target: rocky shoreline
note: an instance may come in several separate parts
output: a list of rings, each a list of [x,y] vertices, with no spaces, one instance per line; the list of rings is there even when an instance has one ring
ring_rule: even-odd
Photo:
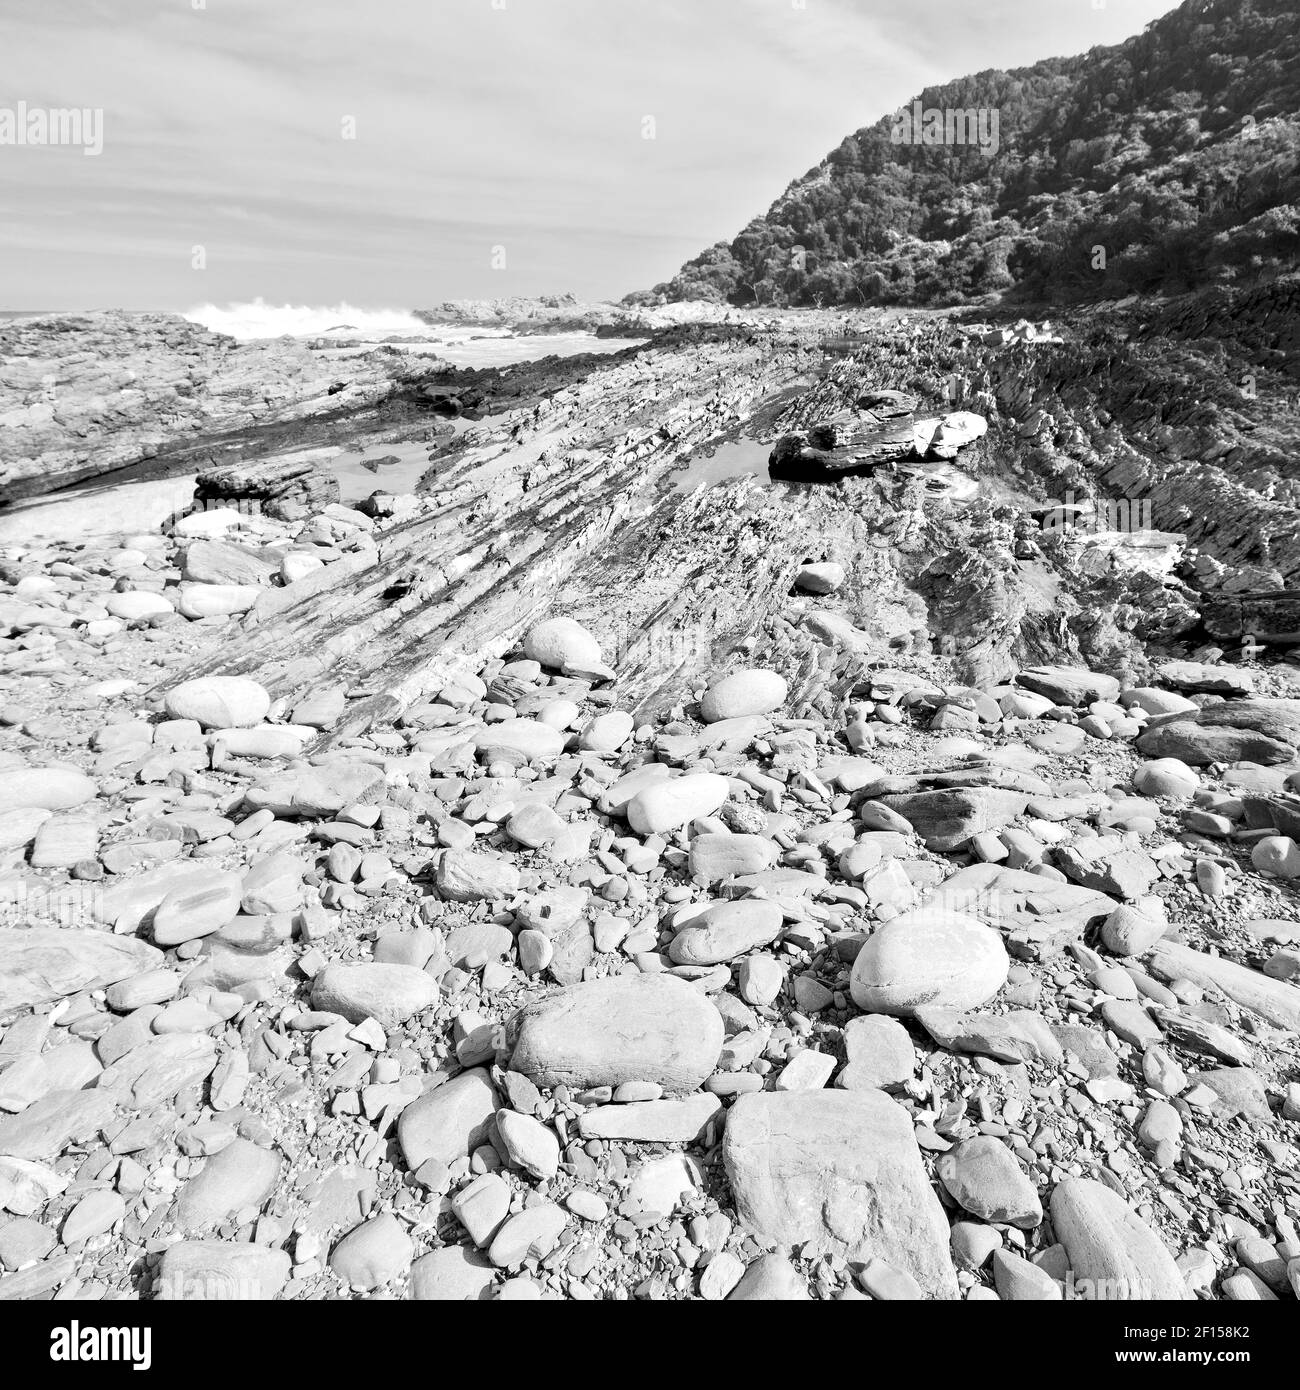
[[[1039,336],[945,315],[859,315],[850,328],[831,316],[667,328],[645,347],[593,362],[355,384],[351,436],[424,432],[459,408],[485,416],[431,450],[419,490],[340,506],[305,458],[332,426],[298,400],[306,436],[284,423],[200,480],[198,507],[155,531],[4,544],[0,576],[0,1298],[827,1299],[1296,1299],[1300,1282],[1300,674],[1283,614],[1295,573],[1290,421],[1263,303],[1243,298],[1228,317],[1255,395],[1226,384],[1201,322],[1088,318]],[[749,436],[845,475],[790,483],[758,475],[690,486],[701,452]],[[114,434],[108,414],[39,426]],[[132,417],[106,456],[124,458],[145,436]],[[145,355],[189,351],[148,325]],[[65,442],[53,452],[62,477],[87,465]]]

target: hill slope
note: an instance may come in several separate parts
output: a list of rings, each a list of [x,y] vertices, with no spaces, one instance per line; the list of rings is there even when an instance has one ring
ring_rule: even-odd
[[[954,304],[1012,288],[1027,297],[1073,299],[1184,291],[1212,283],[1253,282],[1300,262],[1300,18],[1291,0],[1189,0],[1123,44],[1010,72],[988,71],[921,92],[922,111],[981,113],[983,141],[946,143],[911,143],[912,132],[892,114],[849,137],[731,241],[708,248],[668,282],[630,302],[707,298],[778,305],[855,303]]]

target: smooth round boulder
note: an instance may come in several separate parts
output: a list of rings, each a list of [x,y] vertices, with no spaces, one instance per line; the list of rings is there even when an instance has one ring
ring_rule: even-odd
[[[239,912],[243,890],[243,877],[235,872],[198,867],[186,881],[169,891],[154,912],[152,920],[152,934],[156,945],[168,947],[213,934],[233,920]]]
[[[678,829],[695,819],[710,815],[721,807],[727,799],[730,789],[727,779],[717,774],[701,773],[655,781],[641,790],[627,803],[626,816],[632,829],[642,835],[661,834]]]
[[[974,1008],[993,998],[1006,981],[1010,961],[999,933],[966,915],[942,909],[924,907],[904,912],[886,922],[867,940],[855,959],[849,984],[853,1000],[862,1011],[908,1017],[926,1006],[959,1010]]]
[[[1176,758],[1168,757],[1145,761],[1135,771],[1132,778],[1133,787],[1143,795],[1186,798],[1194,794],[1200,785],[1199,775],[1183,761]]]
[[[730,877],[760,872],[775,866],[780,851],[775,842],[757,834],[703,833],[695,836],[691,841],[689,863],[691,875],[712,884]]]
[[[561,671],[590,669],[602,665],[601,649],[594,635],[572,618],[556,617],[545,621],[533,627],[525,637],[523,647],[526,656],[548,668]]]
[[[1149,898],[1134,904],[1121,904],[1106,918],[1101,927],[1101,939],[1107,949],[1120,956],[1141,956],[1168,932],[1168,924],[1162,899]]]
[[[408,1273],[416,1250],[405,1226],[390,1213],[385,1212],[362,1223],[347,1233],[334,1248],[329,1259],[331,1269],[347,1284],[354,1289],[371,1290],[378,1288]]]
[[[601,753],[613,753],[618,751],[632,734],[634,726],[633,716],[625,711],[614,711],[595,717],[583,730],[579,739],[579,749]]]
[[[801,592],[816,595],[828,595],[839,589],[845,583],[846,573],[844,567],[836,562],[823,562],[804,565],[796,574],[794,587]]]
[[[495,1279],[495,1268],[484,1255],[460,1245],[451,1245],[434,1250],[416,1260],[411,1268],[408,1297],[415,1301],[478,1301],[488,1299]]]
[[[787,699],[788,689],[786,681],[776,672],[765,669],[751,669],[734,673],[710,686],[700,703],[700,718],[708,724],[728,719],[767,714],[779,708]]]
[[[281,1159],[275,1152],[244,1139],[237,1139],[206,1160],[200,1171],[188,1180],[178,1193],[175,1208],[175,1222],[177,1230],[187,1233],[222,1223],[243,1210],[259,1210],[275,1189],[281,1173]]]
[[[1289,836],[1276,835],[1264,837],[1255,843],[1251,855],[1252,865],[1263,874],[1273,877],[1291,879],[1300,876],[1300,846]]]
[[[207,729],[251,727],[262,722],[270,710],[271,696],[259,683],[243,677],[212,676],[185,681],[166,694],[165,709],[171,718],[194,720]]]

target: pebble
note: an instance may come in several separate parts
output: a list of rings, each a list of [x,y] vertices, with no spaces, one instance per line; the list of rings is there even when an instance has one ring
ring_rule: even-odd
[[[602,660],[600,645],[591,632],[570,617],[554,617],[534,626],[526,634],[523,645],[525,655],[542,666],[568,673],[581,672],[601,668]]]

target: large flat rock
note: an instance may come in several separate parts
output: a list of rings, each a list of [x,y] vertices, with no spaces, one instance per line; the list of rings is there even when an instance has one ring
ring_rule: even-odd
[[[1109,915],[1117,905],[1116,900],[1099,891],[1074,884],[1057,882],[1026,871],[984,863],[963,868],[944,881],[925,903],[972,916],[1004,934],[1010,954],[1023,959],[1044,960],[1056,954],[1070,942],[1079,940],[1091,924]]]
[[[1239,1005],[1292,1032],[1300,1032],[1300,989],[1282,980],[1275,979],[1232,961],[1210,955],[1177,943],[1158,941],[1151,949],[1150,960],[1153,967],[1167,979],[1187,979],[1201,987],[1220,990]]]
[[[956,1299],[958,1286],[949,1250],[949,1224],[927,1177],[907,1112],[880,1091],[758,1092],[738,1099],[729,1113],[723,1144],[724,1161],[740,1218],[761,1244],[779,1247],[805,1245],[804,1253],[834,1253],[854,1262],[878,1259],[912,1276],[930,1298]]]
[[[939,852],[952,852],[965,844],[975,835],[983,831],[1002,829],[1024,813],[1029,798],[1020,792],[992,787],[950,787],[933,790],[880,796],[880,802],[906,819],[926,843],[928,849]]]
[[[1196,715],[1180,714],[1154,722],[1135,740],[1138,751],[1151,758],[1172,757],[1197,767],[1215,763],[1251,762],[1270,766],[1294,761],[1300,748],[1300,699],[1246,699],[1226,701],[1200,710]]]
[[[89,989],[101,988],[163,965],[163,955],[156,948],[136,939],[93,930],[0,928],[0,1014],[16,1008],[28,1007]]]
[[[1190,1297],[1184,1279],[1164,1241],[1113,1190],[1092,1179],[1072,1178],[1058,1184],[1050,1200],[1050,1216],[1058,1240],[1065,1246],[1077,1297],[1110,1300],[1181,1300]]]
[[[723,1020],[717,1008],[699,991],[671,975],[619,976],[574,986],[523,1008],[510,1024],[514,1040],[510,1066],[543,1087],[617,1085],[627,1081],[653,1081],[668,1091],[694,1091],[715,1068],[723,1043]]]

